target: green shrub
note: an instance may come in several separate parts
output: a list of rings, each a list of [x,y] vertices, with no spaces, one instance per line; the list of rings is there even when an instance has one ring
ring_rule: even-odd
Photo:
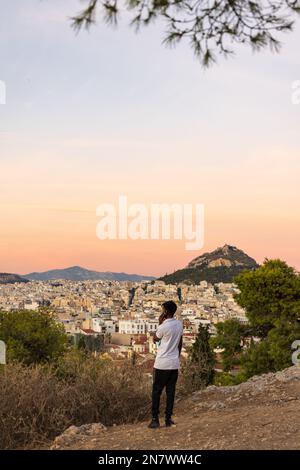
[[[216,372],[215,375],[213,384],[217,386],[232,386],[237,385],[247,380],[246,376],[241,372],[237,373],[239,374],[234,375],[228,372]]]
[[[63,325],[58,323],[55,316],[50,312],[44,309],[37,311],[30,311],[24,310],[9,312],[0,311],[0,339],[6,343],[7,349],[7,356],[8,362],[13,361],[21,362],[27,365],[39,363],[51,362],[55,361],[65,352],[67,344],[67,337],[64,331]]]

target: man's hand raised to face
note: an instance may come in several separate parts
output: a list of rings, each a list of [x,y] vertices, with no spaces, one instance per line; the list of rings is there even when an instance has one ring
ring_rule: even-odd
[[[166,313],[164,312],[162,312],[159,318],[159,325],[161,325],[164,321],[166,318]]]
[[[165,321],[167,317],[167,313],[163,311],[159,317],[159,327],[164,321],[164,319]],[[154,342],[159,342],[160,340],[161,339],[156,336],[156,334],[155,332],[154,338]]]

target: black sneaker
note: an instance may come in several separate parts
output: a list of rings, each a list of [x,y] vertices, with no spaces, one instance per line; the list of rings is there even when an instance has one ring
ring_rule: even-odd
[[[153,429],[159,428],[160,426],[159,420],[155,418],[154,417],[148,426],[148,428]]]
[[[166,419],[165,423],[166,427],[170,427],[176,424],[171,418],[170,419]]]

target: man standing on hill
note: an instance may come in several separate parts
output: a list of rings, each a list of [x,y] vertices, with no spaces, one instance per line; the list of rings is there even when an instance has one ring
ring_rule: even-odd
[[[153,340],[158,343],[158,350],[154,365],[152,400],[152,420],[148,428],[157,428],[160,426],[159,417],[159,410],[161,393],[165,387],[167,399],[165,414],[165,423],[168,428],[174,424],[172,420],[176,384],[178,376],[179,362],[179,358],[182,346],[182,341],[183,327],[181,322],[173,317],[177,309],[177,305],[172,301],[168,301],[162,304],[162,313],[159,318],[159,324]]]

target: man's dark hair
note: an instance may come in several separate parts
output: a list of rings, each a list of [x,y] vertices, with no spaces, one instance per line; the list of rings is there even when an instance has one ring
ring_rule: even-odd
[[[162,304],[163,309],[164,308],[168,315],[173,316],[174,316],[175,313],[177,309],[177,306],[175,302],[173,301],[167,301]]]

